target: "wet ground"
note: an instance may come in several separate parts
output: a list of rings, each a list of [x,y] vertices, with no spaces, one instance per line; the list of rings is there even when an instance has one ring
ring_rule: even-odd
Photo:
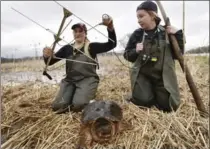
[[[59,82],[64,77],[61,77],[65,74],[63,72],[57,71],[49,72],[53,79],[51,80],[49,80],[46,76],[42,75],[42,72],[35,72],[27,71],[25,72],[12,72],[2,73],[1,76],[1,85],[18,84],[29,82],[34,82],[36,81],[46,83],[55,84]]]
[[[12,85],[12,86],[28,82],[40,82],[50,84],[58,84],[65,76],[65,72],[60,70],[56,70],[52,71],[47,72],[51,75],[52,79],[53,80],[49,80],[46,76],[42,75],[42,72],[29,71],[15,72],[11,72],[1,73],[1,84],[2,86],[7,85]],[[99,75],[101,76],[105,75],[104,69],[102,68],[99,69],[101,70],[97,70],[98,74]]]

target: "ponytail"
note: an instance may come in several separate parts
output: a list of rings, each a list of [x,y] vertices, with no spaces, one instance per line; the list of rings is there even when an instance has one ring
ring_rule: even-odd
[[[155,11],[147,11],[151,17],[153,17],[156,23],[156,25],[159,25],[161,21],[161,19]]]

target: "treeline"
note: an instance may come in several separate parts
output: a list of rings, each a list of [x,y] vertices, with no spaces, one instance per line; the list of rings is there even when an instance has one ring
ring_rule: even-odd
[[[196,54],[205,53],[209,53],[210,52],[209,49],[209,45],[207,46],[205,46],[192,49],[186,52],[188,54]]]
[[[9,58],[1,57],[1,63],[15,62],[19,62],[27,60],[33,60],[38,59],[40,60],[44,58],[41,56],[39,57],[29,57],[19,58],[13,59],[15,58]],[[206,46],[205,46],[192,49],[186,52],[186,54],[193,54],[206,53],[210,53],[209,46],[210,45]],[[116,54],[119,55],[123,55],[123,52],[125,51],[120,50],[122,51],[118,51],[103,53],[102,53],[98,55],[105,56],[111,56]]]

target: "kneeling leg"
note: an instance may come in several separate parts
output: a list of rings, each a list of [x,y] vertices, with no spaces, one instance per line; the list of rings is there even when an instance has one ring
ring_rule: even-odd
[[[132,94],[132,99],[131,101],[135,104],[139,106],[150,107],[154,105],[155,104],[154,97],[153,85],[149,79],[145,76],[143,74],[139,74],[138,78],[134,87]]]
[[[55,99],[52,104],[52,110],[54,111],[58,111],[59,113],[63,113],[67,111],[68,111],[68,107],[71,105],[72,99],[75,89],[75,88],[74,84],[67,82],[63,80],[62,80],[60,85],[60,89]]]
[[[72,102],[72,107],[71,109],[76,112],[78,112],[82,111],[82,110],[90,101],[91,100],[95,98],[95,95],[97,90],[98,84],[98,80],[97,80],[94,78],[87,78],[81,81],[76,84],[76,89]]]
[[[158,80],[160,81],[156,82],[155,89],[155,96],[157,103],[157,108],[164,111],[165,112],[171,112],[172,110],[172,108],[170,106],[170,98],[169,100],[170,94],[165,88],[162,80]]]

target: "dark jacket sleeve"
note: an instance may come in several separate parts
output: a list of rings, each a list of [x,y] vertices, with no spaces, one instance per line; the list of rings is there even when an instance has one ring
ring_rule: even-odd
[[[64,46],[57,51],[54,55],[55,55],[55,57],[52,57],[50,61],[49,65],[52,65],[61,60],[61,59],[54,58],[57,57],[62,58],[66,58],[71,54],[73,53],[72,49],[70,45],[66,45]],[[43,56],[45,64],[47,64],[48,58],[44,57]]]
[[[101,53],[107,52],[115,48],[117,44],[117,40],[115,30],[110,31],[110,30],[107,29],[108,33],[108,38],[109,36],[108,42],[103,43],[95,42],[90,43],[89,48],[90,46],[89,50],[91,51],[89,51],[91,55],[95,57],[96,54]]]
[[[137,37],[137,34],[141,33],[138,31],[134,31],[130,37],[126,46],[125,50],[124,55],[123,55],[125,59],[131,62],[135,62],[138,56],[138,53],[136,53],[136,45],[138,41],[137,38],[139,36],[139,38],[141,38],[141,35],[139,35]]]
[[[181,54],[183,55],[185,51],[184,50],[184,43],[185,45],[184,41],[183,37],[184,38],[182,30],[178,30],[180,31],[177,31],[174,35],[177,40],[180,50]],[[172,51],[174,51],[173,46],[171,41],[170,40]],[[177,59],[174,52],[172,52],[174,58]]]

